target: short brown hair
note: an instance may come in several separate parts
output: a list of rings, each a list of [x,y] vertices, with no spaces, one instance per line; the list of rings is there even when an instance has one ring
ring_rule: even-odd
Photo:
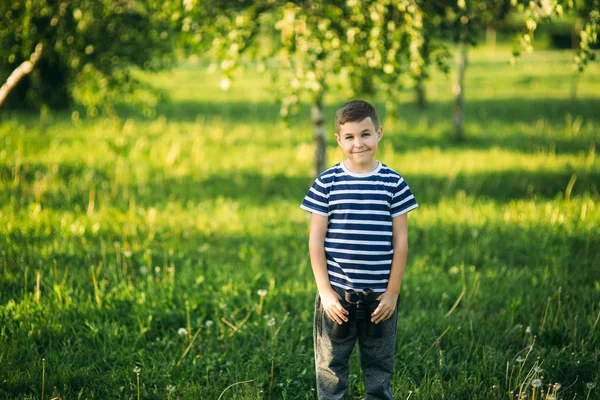
[[[342,125],[348,122],[359,122],[368,117],[370,117],[377,131],[379,128],[379,122],[375,108],[368,102],[361,100],[353,100],[342,105],[336,112],[336,132],[339,134]]]

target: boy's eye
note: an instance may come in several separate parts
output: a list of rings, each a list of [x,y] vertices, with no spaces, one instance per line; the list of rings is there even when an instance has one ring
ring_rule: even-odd
[[[366,137],[370,136],[370,134],[369,133],[365,133],[361,136]]]

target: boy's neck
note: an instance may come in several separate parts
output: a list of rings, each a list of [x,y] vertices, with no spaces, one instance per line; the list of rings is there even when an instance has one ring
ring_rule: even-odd
[[[343,161],[343,163],[346,169],[353,173],[362,174],[369,173],[375,171],[378,167],[380,163],[374,159],[370,162],[365,164],[357,164],[347,159]]]

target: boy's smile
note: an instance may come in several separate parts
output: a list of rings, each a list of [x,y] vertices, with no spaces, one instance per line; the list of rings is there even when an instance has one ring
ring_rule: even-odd
[[[336,140],[342,149],[346,158],[345,164],[347,168],[354,172],[361,173],[369,172],[373,170],[377,167],[377,163],[374,158],[382,135],[382,126],[376,129],[370,117],[357,122],[347,122],[340,126],[340,131],[335,136]]]

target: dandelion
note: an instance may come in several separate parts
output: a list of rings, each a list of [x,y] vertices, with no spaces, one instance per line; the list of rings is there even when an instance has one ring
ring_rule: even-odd
[[[205,323],[205,326],[208,327],[212,326],[215,323],[211,320],[207,320]]]
[[[181,336],[186,336],[188,335],[188,331],[184,328],[183,327],[178,329],[178,334]]]
[[[541,386],[542,385],[542,381],[539,379],[535,379],[532,381],[532,385],[537,388]]]
[[[257,306],[257,313],[259,316],[262,312],[265,297],[267,294],[267,290],[263,289],[256,291],[260,298],[259,303]]]
[[[521,363],[525,361],[525,360],[522,356],[518,356],[520,357],[517,357],[516,362]]]
[[[141,372],[141,368],[138,366],[136,366],[133,370],[133,372],[137,374],[138,376]]]
[[[269,314],[266,314],[262,317],[265,319],[269,319],[270,318]]]
[[[267,325],[270,326],[274,326],[276,323],[275,318],[272,318],[268,321]]]
[[[173,385],[169,384],[168,386],[167,384],[166,390],[171,393],[175,391],[176,387]]]
[[[123,253],[123,254],[126,258],[130,258],[132,256],[132,252],[129,250],[125,250]]]
[[[534,367],[534,372],[539,374],[540,373],[544,372],[542,371],[544,370],[540,367]]]
[[[596,385],[594,385],[596,384],[592,382],[588,382],[587,384],[586,382],[586,388],[587,386],[588,390],[590,390],[594,389]]]
[[[143,275],[147,275],[148,273],[148,268],[144,266],[140,267],[140,273]]]
[[[555,383],[553,388],[556,390],[559,390],[561,388],[561,384],[559,383]]]

